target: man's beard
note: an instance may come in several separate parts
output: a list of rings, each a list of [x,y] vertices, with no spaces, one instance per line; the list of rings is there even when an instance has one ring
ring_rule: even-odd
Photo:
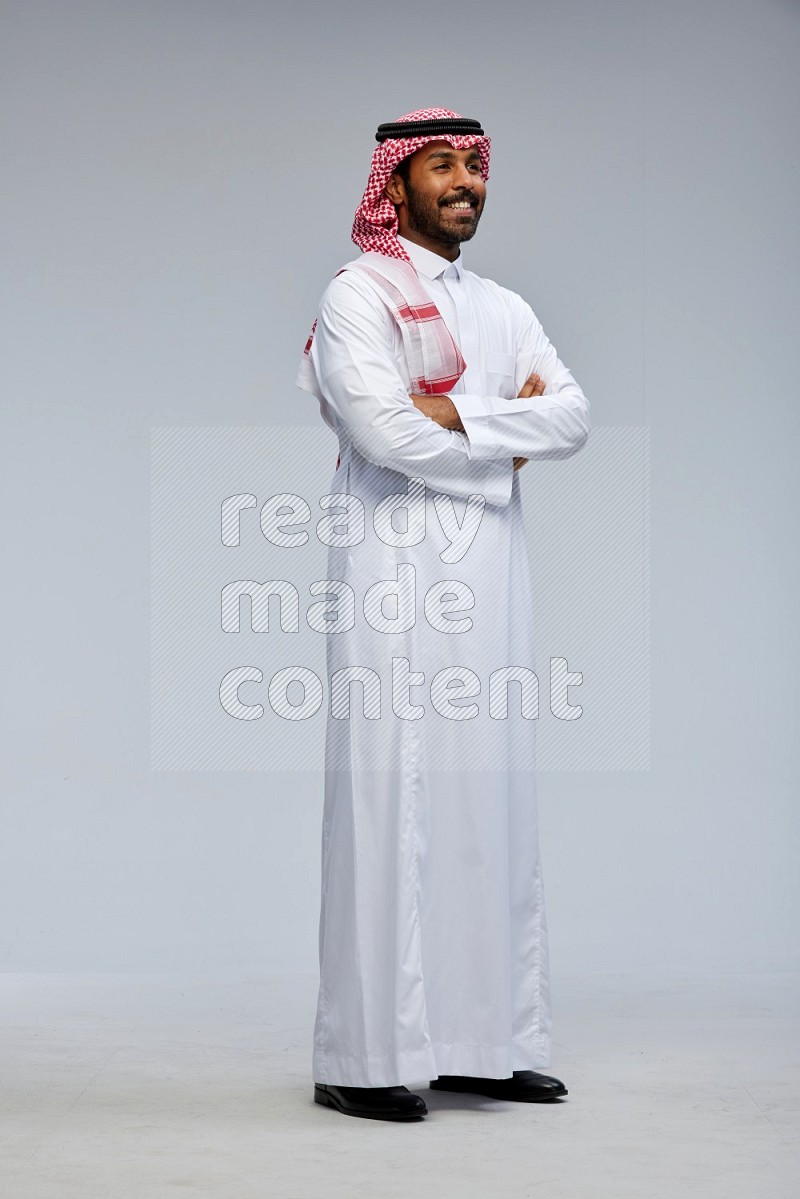
[[[428,200],[406,182],[405,187],[407,199],[408,220],[410,228],[422,235],[444,243],[456,245],[473,237],[481,215],[480,201],[468,193],[447,198],[450,202],[461,199],[477,203],[470,212],[466,210],[460,210],[470,216],[469,220],[448,220],[448,211],[436,201]]]

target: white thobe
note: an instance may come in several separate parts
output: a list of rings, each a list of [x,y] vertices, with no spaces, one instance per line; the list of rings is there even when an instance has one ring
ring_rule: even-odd
[[[550,1065],[551,1023],[547,930],[540,855],[533,750],[535,721],[521,711],[522,686],[509,685],[506,720],[488,713],[490,676],[497,668],[534,666],[530,573],[522,521],[519,478],[540,459],[566,458],[582,447],[590,429],[589,404],[522,297],[404,239],[400,239],[465,358],[466,370],[450,393],[465,431],[446,430],[422,414],[409,398],[410,380],[400,329],[370,279],[355,270],[335,276],[322,297],[309,363],[323,418],[338,434],[341,459],[328,491],[358,497],[367,509],[366,534],[361,542],[331,547],[328,578],[348,583],[356,597],[354,622],[327,636],[329,674],[351,666],[380,676],[379,719],[365,683],[352,685],[349,715],[328,713],[319,937],[320,981],[312,1060],[314,1081],[353,1086],[391,1086],[453,1073],[498,1078]],[[411,478],[424,480],[424,538],[406,536],[402,517],[380,536],[370,521],[380,501],[408,491]],[[376,580],[398,580],[401,565],[411,564],[416,588],[412,621],[402,599],[367,618],[364,595]],[[464,520],[469,495],[486,499],[476,534],[460,560],[446,559],[456,531],[443,528],[444,506]],[[457,693],[431,685],[438,672],[466,668],[474,682]],[[525,380],[536,370],[547,384],[542,397],[516,398]],[[426,607],[427,592],[459,600],[445,619]],[[443,619],[466,620],[469,632],[451,634]],[[396,621],[398,631],[380,627],[380,614]],[[532,462],[515,473],[514,455]],[[393,690],[393,669],[398,660],[403,671]]]

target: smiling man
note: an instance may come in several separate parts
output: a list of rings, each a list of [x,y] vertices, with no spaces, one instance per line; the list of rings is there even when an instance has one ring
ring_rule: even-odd
[[[351,1116],[409,1121],[427,1115],[425,1100],[405,1085],[428,1080],[431,1087],[524,1102],[547,1100],[568,1093],[561,1080],[537,1071],[551,1062],[551,1023],[547,934],[538,834],[534,749],[533,641],[530,576],[522,519],[519,469],[532,460],[568,458],[584,445],[590,429],[588,400],[544,333],[532,309],[519,295],[464,268],[460,246],[474,236],[486,203],[490,140],[477,122],[445,109],[422,109],[378,127],[369,180],[355,216],[352,238],[363,254],[342,268],[325,291],[301,364],[297,384],[317,396],[323,418],[339,437],[339,459],[328,491],[354,495],[373,510],[416,488],[424,498],[425,520],[371,527],[363,541],[330,546],[329,577],[349,583],[368,616],[327,637],[329,675],[344,680],[356,711],[341,719],[342,693],[327,718],[319,939],[320,981],[312,1063],[315,1101]],[[411,575],[418,595],[432,595],[449,619],[379,602],[368,612],[374,582]],[[477,532],[456,567],[438,517],[454,511]],[[391,710],[382,705],[375,677],[390,684]],[[483,678],[490,683],[489,705],[476,703]]]
[[[413,240],[452,260],[458,256],[460,244],[474,235],[485,202],[486,186],[482,173],[480,153],[476,148],[456,150],[443,141],[435,141],[414,155],[401,161],[385,187],[387,195],[397,209],[400,229],[413,233]],[[463,178],[454,184],[454,174]],[[411,181],[412,166],[415,183]]]

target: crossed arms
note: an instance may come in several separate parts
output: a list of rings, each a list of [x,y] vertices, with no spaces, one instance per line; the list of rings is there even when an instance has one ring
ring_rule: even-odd
[[[444,428],[465,432],[463,424],[457,408],[449,396],[426,396],[410,393],[410,398],[416,407],[426,416]],[[535,372],[528,377],[517,398],[526,398],[543,395],[545,390],[545,381]],[[530,460],[521,456],[513,456],[513,465],[515,472]]]
[[[333,279],[322,299],[311,354],[319,385],[338,425],[346,430],[355,449],[369,462],[412,476],[422,477],[431,488],[459,497],[481,492],[489,503],[506,506],[511,498],[513,475],[523,459],[568,457],[582,447],[590,429],[588,401],[546,337],[530,307],[509,292],[518,377],[523,381],[516,399],[460,394],[430,397],[410,396],[393,356],[393,317],[358,273],[347,270]]]

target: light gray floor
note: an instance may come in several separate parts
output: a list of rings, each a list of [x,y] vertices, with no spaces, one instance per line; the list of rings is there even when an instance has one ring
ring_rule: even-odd
[[[225,979],[154,975],[0,975],[2,1156],[3,1194],[16,1199],[158,1199],[162,1196],[212,1196],[224,1199],[434,1195],[437,1199],[545,1196],[561,1199],[696,1196],[706,1199],[794,1199],[800,1192],[800,1065],[797,1033],[799,976],[786,974],[710,976],[632,972],[625,975],[553,978],[555,1050],[549,1071],[564,1080],[571,1094],[561,1103],[522,1105],[423,1091],[431,1112],[425,1122],[403,1125],[352,1119],[312,1103],[309,1064],[316,982],[310,977]]]

